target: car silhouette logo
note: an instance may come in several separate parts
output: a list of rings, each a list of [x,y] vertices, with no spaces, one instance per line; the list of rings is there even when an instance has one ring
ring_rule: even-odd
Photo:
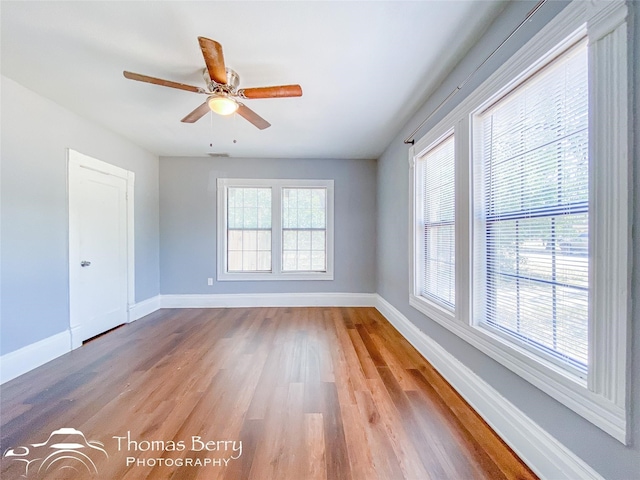
[[[103,443],[93,440],[88,441],[82,432],[73,428],[62,428],[52,432],[46,442],[31,444],[27,446],[20,446],[6,451],[3,457],[24,463],[25,470],[22,476],[26,478],[39,478],[48,473],[55,471],[66,472],[66,475],[94,475],[98,473],[96,462],[108,457]]]

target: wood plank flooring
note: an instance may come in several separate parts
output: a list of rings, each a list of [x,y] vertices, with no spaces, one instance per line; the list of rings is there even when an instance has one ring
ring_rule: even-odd
[[[374,308],[257,308],[253,309],[213,309],[163,310],[97,338],[76,350],[2,386],[0,406],[1,479],[29,478],[330,480],[529,479],[536,477],[437,373]],[[89,444],[69,430],[51,433],[62,428],[80,430]]]

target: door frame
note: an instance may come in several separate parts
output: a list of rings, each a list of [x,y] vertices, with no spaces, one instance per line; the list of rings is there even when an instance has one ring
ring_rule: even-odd
[[[72,260],[78,258],[79,248],[79,216],[75,208],[75,200],[77,193],[77,183],[76,172],[83,168],[118,177],[126,181],[126,219],[127,291],[127,322],[131,322],[131,310],[135,303],[134,212],[134,192],[135,176],[134,172],[118,167],[68,148],[67,153],[68,175],[67,181],[69,233],[69,255],[68,259],[69,273],[69,328],[71,339],[71,350],[80,347],[83,341],[78,335],[78,330],[82,324],[79,316],[77,299],[79,288],[79,282],[77,265],[72,265]]]

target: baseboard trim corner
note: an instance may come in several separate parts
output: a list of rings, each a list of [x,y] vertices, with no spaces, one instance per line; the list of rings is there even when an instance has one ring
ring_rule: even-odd
[[[582,479],[603,480],[599,474],[556,439],[506,399],[497,391],[474,373],[411,322],[408,318],[382,297],[377,295],[376,308],[418,351],[472,407],[541,479]]]
[[[129,322],[135,321],[160,309],[161,307],[161,298],[160,294],[137,303],[130,307],[129,314]]]
[[[67,330],[28,345],[12,352],[5,354],[0,357],[0,384],[3,384],[40,366],[54,359],[71,351],[71,338],[70,331]]]

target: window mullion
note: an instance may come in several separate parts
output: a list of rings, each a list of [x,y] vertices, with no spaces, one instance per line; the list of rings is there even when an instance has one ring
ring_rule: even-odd
[[[283,187],[280,185],[274,185],[272,189],[272,273],[279,275],[282,273],[282,238],[283,234],[282,225],[282,212],[283,208],[282,201],[282,191]]]
[[[472,236],[473,232],[472,225],[471,205],[472,195],[470,145],[470,122],[469,117],[465,116],[457,122],[454,129],[455,149],[455,202],[455,281],[456,319],[467,324],[471,323],[471,295],[468,293],[472,291],[471,261],[472,255]]]

